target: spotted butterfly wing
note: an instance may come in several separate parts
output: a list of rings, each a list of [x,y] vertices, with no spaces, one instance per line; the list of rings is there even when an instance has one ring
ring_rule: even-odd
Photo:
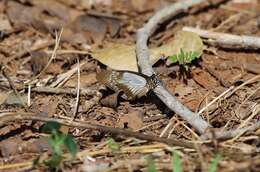
[[[108,71],[103,70],[97,74],[97,79],[102,83],[111,89],[117,92],[122,90],[124,94],[122,98],[129,99],[129,100],[141,97],[147,94],[147,93],[152,87],[150,83],[150,78],[149,77],[135,72],[127,71],[114,71],[116,70]]]

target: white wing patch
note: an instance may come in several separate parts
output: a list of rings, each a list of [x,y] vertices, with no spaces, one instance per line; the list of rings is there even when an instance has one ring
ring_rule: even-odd
[[[134,96],[140,97],[144,95],[149,91],[147,87],[146,86],[147,82],[145,78],[141,76],[132,73],[128,73],[126,72],[125,74],[124,72],[122,77],[118,83],[124,85],[124,87],[128,89]]]

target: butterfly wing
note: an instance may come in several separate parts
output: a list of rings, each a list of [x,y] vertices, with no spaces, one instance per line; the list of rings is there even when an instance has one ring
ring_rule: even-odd
[[[102,70],[98,73],[97,74],[97,80],[111,89],[115,91],[115,92],[120,91],[120,90],[117,85],[118,85],[118,80],[120,79],[122,74],[119,73],[121,72],[113,71]]]
[[[122,75],[121,79],[118,80],[118,88],[119,88],[124,92],[127,99],[133,99],[137,97],[138,98],[144,96],[149,90],[149,88],[147,86],[147,81],[144,77],[134,73],[128,72],[124,72]]]
[[[128,71],[110,71],[102,70],[101,72],[97,73],[97,80],[116,92],[119,91],[123,91],[124,93],[123,98],[130,100],[144,96],[149,90],[148,86],[147,85],[147,79],[143,76],[137,73]]]

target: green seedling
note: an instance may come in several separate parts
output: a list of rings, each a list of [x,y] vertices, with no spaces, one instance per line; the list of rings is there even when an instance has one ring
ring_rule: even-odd
[[[43,163],[47,166],[52,169],[58,169],[62,161],[62,156],[65,152],[65,148],[69,152],[72,158],[75,157],[75,156],[77,152],[77,145],[75,139],[71,136],[67,134],[62,133],[60,130],[61,125],[59,123],[55,122],[48,122],[43,126],[42,131],[51,135],[48,138],[48,142],[52,150],[51,157],[48,159],[43,161]]]
[[[107,145],[110,150],[114,153],[118,152],[120,150],[120,146],[119,145],[113,138],[109,138],[107,141]]]
[[[219,163],[222,158],[223,157],[219,154],[217,154],[217,156],[216,154],[214,158],[209,166],[208,172],[216,172],[217,168],[217,167]]]
[[[157,172],[157,170],[155,164],[155,163],[152,158],[148,156],[147,158],[146,156],[147,166],[147,171],[150,172]]]
[[[173,156],[172,154],[172,171],[175,172],[182,172],[182,170],[181,159],[178,153],[174,150],[172,152]]]
[[[194,60],[199,58],[200,57],[199,53],[192,51],[184,52],[184,51],[181,47],[179,54],[174,55],[169,57],[169,58],[173,63],[177,63],[178,61],[179,65],[183,66],[186,71],[188,71],[188,65],[192,63]]]

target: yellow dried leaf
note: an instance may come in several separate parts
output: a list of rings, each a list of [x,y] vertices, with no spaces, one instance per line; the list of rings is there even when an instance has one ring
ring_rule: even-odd
[[[91,53],[92,57],[94,58],[103,64],[113,69],[118,70],[126,70],[138,72],[135,50],[135,45],[128,45],[115,43],[111,43],[110,45],[105,48],[96,50]],[[197,51],[201,55],[203,49],[203,45],[201,40],[199,36],[193,33],[184,31],[180,31],[173,40],[168,42],[160,47],[150,48],[150,64],[154,64],[162,57],[167,57],[178,53],[180,49],[192,51]]]

